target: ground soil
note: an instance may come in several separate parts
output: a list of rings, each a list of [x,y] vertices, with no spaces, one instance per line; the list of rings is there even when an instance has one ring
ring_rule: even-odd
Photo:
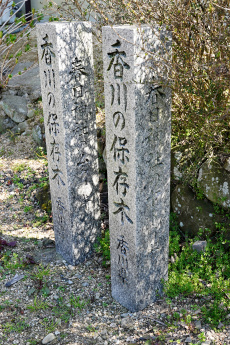
[[[46,157],[37,147],[30,136],[18,135],[12,137],[12,133],[7,133],[0,136],[1,147],[0,168],[0,209],[1,215],[0,238],[8,243],[16,241],[16,246],[5,246],[0,253],[0,344],[17,344],[21,345],[40,344],[49,333],[52,340],[47,344],[181,344],[230,344],[230,326],[212,330],[209,325],[203,323],[201,312],[201,307],[206,303],[211,303],[209,297],[195,296],[183,299],[176,297],[169,306],[165,296],[144,310],[137,313],[131,313],[115,301],[111,296],[110,273],[110,267],[108,262],[106,267],[102,265],[102,257],[96,252],[90,260],[76,267],[71,266],[58,255],[55,250],[55,240],[52,219],[41,206],[36,198],[36,193],[48,176]],[[18,273],[25,277],[10,287],[4,285]],[[187,315],[191,315],[191,323],[186,324],[183,320],[184,309]],[[174,321],[173,316],[176,311],[180,318]],[[106,225],[102,222],[102,228]]]

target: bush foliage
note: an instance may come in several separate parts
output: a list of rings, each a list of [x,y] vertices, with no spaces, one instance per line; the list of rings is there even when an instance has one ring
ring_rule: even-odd
[[[229,67],[230,55],[229,39],[230,35],[230,11],[229,0],[160,0],[156,1],[136,0],[91,0],[87,2],[80,0],[66,1],[57,7],[61,17],[65,19],[90,20],[95,21],[95,32],[99,40],[102,25],[127,24],[147,24],[152,27],[156,24],[164,25],[172,32],[173,46],[171,77],[168,81],[173,91],[172,110],[172,150],[182,151],[181,168],[184,177],[190,184],[195,185],[197,170],[204,160],[211,157],[218,157],[222,163],[230,155],[229,124],[230,95],[229,91],[230,71]]]

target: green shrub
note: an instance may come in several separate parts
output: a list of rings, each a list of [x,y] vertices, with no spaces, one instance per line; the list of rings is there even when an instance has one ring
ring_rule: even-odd
[[[96,37],[101,41],[101,29],[102,25],[125,24],[147,24],[153,28],[156,24],[163,25],[172,32],[173,44],[173,50],[170,76],[168,80],[173,93],[172,102],[172,149],[182,152],[182,158],[180,162],[184,182],[186,180],[195,187],[196,183],[197,171],[205,158],[218,156],[222,162],[229,153],[230,147],[229,132],[229,113],[230,99],[229,78],[230,72],[229,68],[230,50],[229,40],[230,30],[229,0],[195,0],[191,1],[179,0],[160,0],[154,1],[138,0],[106,0],[102,1],[98,0],[85,1],[81,0],[68,0],[57,6],[63,19],[88,20],[95,17],[94,32]],[[102,63],[98,63],[96,72],[97,82],[100,83],[102,79]],[[95,60],[102,60],[100,53]]]
[[[109,229],[107,229],[102,236],[98,241],[95,247],[96,252],[102,254],[103,258],[103,265],[107,265],[106,264],[110,259],[110,238]]]

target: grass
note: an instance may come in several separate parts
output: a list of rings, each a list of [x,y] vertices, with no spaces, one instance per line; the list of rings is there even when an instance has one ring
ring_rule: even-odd
[[[7,250],[3,255],[0,261],[2,262],[3,266],[5,271],[12,272],[13,272],[18,269],[23,267],[24,265],[22,259],[18,257],[18,254],[14,253],[11,252],[13,251]]]
[[[78,296],[71,295],[70,300],[69,300],[71,305],[73,308],[77,308],[79,312],[83,309],[85,308],[88,303],[87,301],[83,300]]]
[[[179,296],[181,300],[183,297],[206,298],[213,301],[212,303],[205,303],[201,308],[201,315],[204,322],[209,324],[216,329],[220,323],[227,324],[226,317],[229,313],[230,303],[230,254],[229,250],[230,242],[226,238],[226,230],[223,224],[216,224],[216,235],[211,237],[208,229],[201,231],[194,239],[186,239],[180,230],[175,214],[171,214],[170,219],[169,257],[174,256],[175,262],[169,264],[169,274],[168,281],[164,283],[164,290],[169,300]],[[103,256],[103,265],[110,259],[109,229],[107,229],[101,238],[97,243],[95,250]],[[206,251],[199,253],[192,249],[193,243],[199,240],[206,240],[207,244]],[[175,312],[168,321],[180,320],[190,325],[193,317],[189,314],[184,314],[182,318]],[[109,274],[105,278],[110,279]],[[198,309],[198,306],[193,307]]]
[[[37,296],[35,296],[34,300],[32,305],[28,305],[27,308],[28,309],[32,312],[35,312],[40,310],[44,310],[48,308],[49,306],[47,302],[45,301],[39,300]]]
[[[48,318],[45,318],[41,321],[40,322],[45,328],[45,330],[46,334],[54,332],[58,326],[58,323],[53,320],[54,319],[49,320]]]
[[[95,245],[95,251],[103,256],[103,260],[102,264],[105,266],[107,266],[107,263],[110,259],[110,236],[109,229],[106,229],[104,233],[103,233],[101,238],[97,240],[97,242]]]
[[[12,332],[19,333],[23,332],[23,331],[29,327],[29,325],[25,322],[27,321],[22,320],[18,319],[20,320],[14,320],[10,322],[5,322],[7,323],[2,324],[2,328],[4,332],[5,333],[7,334]]]
[[[165,292],[169,298],[173,298],[177,296],[195,296],[199,298],[206,297],[213,300],[213,303],[207,304],[201,308],[203,320],[215,328],[221,323],[226,324],[226,318],[230,304],[230,255],[228,247],[229,243],[226,239],[226,229],[221,225],[217,223],[217,231],[214,237],[211,238],[208,230],[200,232],[198,236],[191,240],[184,241],[180,232],[179,227],[175,221],[175,216],[172,214],[171,219],[170,239],[169,254],[176,257],[175,262],[169,264],[169,276],[168,280],[165,284]],[[192,249],[192,244],[198,240],[207,240],[207,246],[204,252],[198,253]]]

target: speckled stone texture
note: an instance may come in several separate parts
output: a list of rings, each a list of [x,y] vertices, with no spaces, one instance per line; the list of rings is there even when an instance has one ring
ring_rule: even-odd
[[[141,310],[154,301],[162,292],[162,279],[166,280],[168,272],[168,246],[170,191],[170,171],[171,97],[170,88],[160,86],[159,79],[163,75],[167,78],[167,63],[170,59],[171,45],[170,35],[163,29],[156,28],[154,33],[147,25],[140,28],[133,26],[126,26],[103,27],[103,53],[105,86],[106,134],[109,201],[109,214],[111,247],[111,264],[112,294],[115,299],[132,312]],[[152,55],[144,53],[152,51]],[[163,60],[163,65],[158,64]]]
[[[68,262],[75,265],[87,259],[92,253],[94,243],[98,234],[99,206],[97,149],[96,144],[96,123],[94,97],[94,82],[92,48],[92,35],[90,23],[82,22],[61,22],[57,23],[37,24],[37,33],[40,73],[45,127],[52,205],[56,247],[57,251]]]

